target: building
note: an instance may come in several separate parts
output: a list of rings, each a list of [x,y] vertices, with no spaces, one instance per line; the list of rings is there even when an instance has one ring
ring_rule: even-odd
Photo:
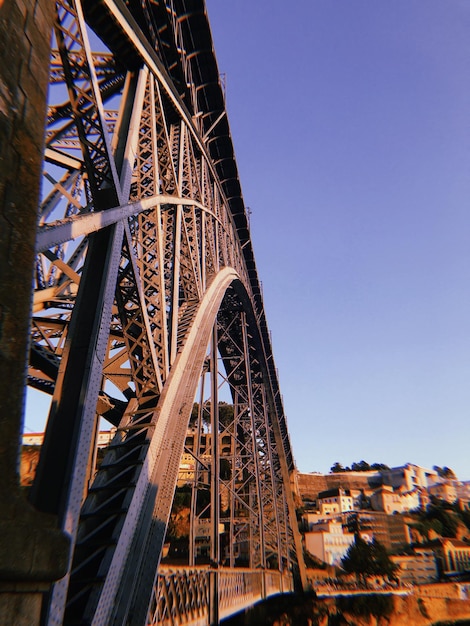
[[[406,491],[412,491],[417,488],[421,488],[428,489],[429,486],[439,481],[439,476],[437,471],[428,469],[409,463],[408,464],[387,470],[382,470],[381,473],[383,484],[391,486],[396,489],[402,487]]]
[[[195,555],[196,558],[208,559],[210,555],[213,531],[212,520],[209,518],[197,518],[194,523]],[[219,526],[219,535],[221,536],[224,531],[224,524],[220,523]]]
[[[406,491],[402,488],[396,489],[388,485],[384,485],[374,491],[370,498],[370,503],[373,510],[382,511],[390,515],[397,513],[401,513],[420,508],[421,499],[419,490],[417,488],[410,491]]]
[[[374,471],[361,472],[355,471],[353,472],[346,472],[325,474],[313,473],[296,473],[296,485],[298,489],[298,494],[303,502],[311,506],[315,506],[319,493],[333,489],[339,489],[348,490],[353,498],[355,510],[361,508],[364,502],[374,489],[382,484],[380,472]]]
[[[194,483],[196,471],[198,472],[197,479],[199,484],[204,483],[209,485],[210,466],[212,461],[212,437],[211,433],[206,431],[199,433],[196,428],[189,428],[186,435],[184,451],[181,458],[178,476],[177,486],[180,487]],[[219,451],[221,463],[226,465],[228,461],[232,459],[233,455],[233,445],[234,440],[232,436],[225,434],[219,436]]]
[[[429,486],[428,489],[429,494],[434,497],[449,503],[454,503],[458,499],[457,484],[456,486],[457,481],[451,480],[443,480]]]
[[[322,517],[318,511],[307,511],[302,514],[302,526],[305,531],[311,531],[319,522],[326,521]]]
[[[400,567],[396,574],[401,583],[418,585],[431,583],[437,581],[438,577],[438,571],[436,559],[432,550],[426,550],[415,550],[413,554],[390,556],[391,560]]]
[[[461,510],[470,510],[470,481],[457,481],[456,489],[457,493],[457,497],[459,504]]]
[[[22,450],[20,460],[20,484],[24,487],[30,487],[33,483],[35,477],[36,471],[40,456],[41,449],[44,439],[44,432],[39,433],[24,433],[22,436]],[[116,432],[116,427],[108,431],[100,431],[98,434],[97,444],[98,452],[98,459],[102,458],[105,449],[110,443]]]
[[[442,538],[435,541],[432,546],[435,553],[440,574],[446,576],[455,576],[461,574],[470,572],[470,545],[456,539],[450,538]]]
[[[40,433],[24,433],[22,436],[22,446],[41,446],[43,442],[44,438],[44,433],[42,432]]]
[[[317,507],[321,515],[334,515],[348,512],[353,510],[353,498],[349,490],[347,490],[340,488],[336,488],[325,491],[319,493],[317,500]]]
[[[370,542],[374,539],[379,542],[390,552],[398,552],[404,549],[410,543],[411,539],[409,528],[402,515],[389,515],[383,512],[377,511],[365,511],[355,511],[345,517],[345,522],[349,532],[357,533],[366,541]]]
[[[39,433],[24,433],[22,436],[22,446],[42,446],[44,438],[44,432]],[[116,433],[117,428],[111,428],[110,430],[102,431],[98,432],[98,437],[97,444],[98,448],[103,448],[108,446]]]
[[[308,552],[318,559],[330,565],[340,565],[342,559],[346,554],[349,547],[354,541],[354,533],[344,532],[343,526],[340,521],[332,520],[315,524],[310,532],[304,534],[305,547]]]
[[[393,510],[404,511],[413,510],[413,508],[425,508],[429,502],[429,486],[445,482],[436,471],[408,463],[402,466],[388,469],[365,471],[349,471],[326,474],[313,473],[309,474],[297,473],[296,482],[298,493],[303,502],[310,506],[318,506],[317,500],[320,493],[334,489],[342,489],[349,492],[353,499],[353,509],[358,510],[369,506],[368,501],[377,489],[381,487],[388,487],[395,491],[400,491],[402,495],[401,500],[396,500]],[[459,483],[460,487],[457,496],[470,503],[470,486]],[[394,505],[393,498],[388,497],[390,504]],[[386,511],[386,507],[377,509]]]

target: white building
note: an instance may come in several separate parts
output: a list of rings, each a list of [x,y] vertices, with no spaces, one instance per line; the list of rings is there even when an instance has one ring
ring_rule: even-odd
[[[354,510],[353,503],[353,498],[349,490],[347,490],[340,488],[337,488],[318,493],[317,503],[317,507],[321,515],[333,515],[348,512]]]
[[[305,533],[304,537],[306,550],[320,560],[330,565],[339,565],[342,559],[346,554],[349,547],[354,541],[354,533],[344,533],[342,524],[336,521],[332,521],[321,522],[314,526],[312,531]]]
[[[421,467],[413,464],[408,463],[403,466],[381,471],[382,478],[385,485],[389,485],[395,488],[403,487],[405,491],[411,491],[417,488],[421,488],[428,489],[429,486],[439,481],[439,476],[437,471]]]
[[[39,433],[23,433],[22,438],[22,445],[29,446],[42,446],[44,439],[44,432]],[[115,434],[117,429],[113,427],[109,430],[99,432],[98,437],[97,444],[98,448],[103,448],[108,446],[111,442]]]
[[[397,513],[402,513],[420,508],[421,501],[419,489],[414,489],[411,491],[405,491],[402,489],[395,489],[391,486],[385,485],[375,490],[370,497],[371,508],[376,511],[382,511],[390,515]]]

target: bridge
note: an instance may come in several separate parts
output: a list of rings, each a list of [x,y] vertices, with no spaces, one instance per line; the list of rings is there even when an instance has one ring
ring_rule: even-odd
[[[0,467],[11,503],[0,519],[5,534],[0,545],[0,608],[16,624],[31,623],[33,613],[46,624],[213,624],[273,594],[288,592],[305,585],[305,571],[290,482],[294,464],[225,105],[225,101],[203,0],[29,0],[0,7],[11,18],[1,34],[12,46],[29,46],[22,56],[2,52],[5,103],[9,102],[12,124],[3,126],[2,178],[6,179],[5,219],[4,272],[0,304],[14,331],[2,333],[2,396],[6,398],[1,436],[10,443]],[[27,385],[51,396],[40,459],[27,504],[21,497],[16,473],[21,405],[17,391],[25,366],[20,357],[28,350]],[[175,495],[186,498],[190,526],[183,560],[167,556]],[[97,437],[104,423],[116,432],[102,459],[97,456]],[[26,597],[36,607],[24,623],[17,617]],[[182,456],[192,459],[191,470],[181,479]],[[34,155],[45,131],[44,163]],[[31,273],[34,285],[31,317],[28,299]],[[204,528],[207,551],[200,551],[200,529]],[[5,168],[6,158],[18,159],[18,168]],[[39,122],[46,111],[45,92],[49,93],[45,130]],[[42,196],[35,199],[42,168]],[[28,177],[12,178],[17,171],[27,171]]]

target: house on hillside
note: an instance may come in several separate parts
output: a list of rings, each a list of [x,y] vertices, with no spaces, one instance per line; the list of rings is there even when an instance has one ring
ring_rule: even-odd
[[[469,544],[453,538],[442,538],[435,541],[432,546],[437,560],[440,574],[446,576],[455,576],[470,573],[470,546]]]
[[[332,515],[344,513],[354,510],[353,503],[353,498],[349,490],[347,490],[340,488],[336,488],[318,493],[317,505],[320,515]]]
[[[375,490],[370,497],[371,508],[376,511],[382,511],[390,515],[397,513],[401,513],[420,508],[421,497],[420,499],[420,492],[417,488],[410,491],[406,491],[402,488],[394,489],[392,486],[385,485]]]
[[[416,549],[413,554],[399,555],[392,555],[390,558],[399,568],[396,575],[402,584],[412,584],[419,585],[432,583],[437,581],[438,577],[438,571],[436,559],[432,550]]]
[[[407,491],[411,491],[417,488],[421,488],[428,489],[430,485],[434,484],[439,481],[439,475],[437,471],[425,468],[409,463],[405,465],[381,471],[382,480],[384,485],[389,485],[395,488],[403,488]]]
[[[349,547],[354,541],[354,533],[344,532],[343,526],[340,521],[331,520],[312,525],[312,530],[305,533],[304,537],[305,547],[310,554],[324,562],[330,565],[340,565],[342,559],[346,554]]]

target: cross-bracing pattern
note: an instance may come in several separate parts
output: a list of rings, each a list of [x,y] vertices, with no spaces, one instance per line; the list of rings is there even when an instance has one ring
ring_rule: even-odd
[[[202,559],[211,572],[194,597],[212,623],[219,618],[218,598],[236,568],[262,572],[260,597],[272,592],[275,571],[282,589],[290,589],[293,573],[302,564],[289,478],[293,462],[262,302],[207,17],[202,0],[146,0],[142,2],[58,0],[53,34],[43,193],[39,214],[29,385],[52,395],[44,444],[31,497],[39,509],[56,513],[74,543],[68,575],[54,586],[49,602],[48,623],[138,624],[164,622],[175,608],[169,607],[172,587],[159,569],[174,493],[184,481],[179,473],[183,454],[193,458],[193,468],[186,480],[191,526],[187,542],[187,568],[199,567]],[[96,438],[103,419],[117,431],[102,461],[97,463]],[[167,580],[194,580],[187,573]],[[203,528],[207,552],[201,550],[200,539]]]

